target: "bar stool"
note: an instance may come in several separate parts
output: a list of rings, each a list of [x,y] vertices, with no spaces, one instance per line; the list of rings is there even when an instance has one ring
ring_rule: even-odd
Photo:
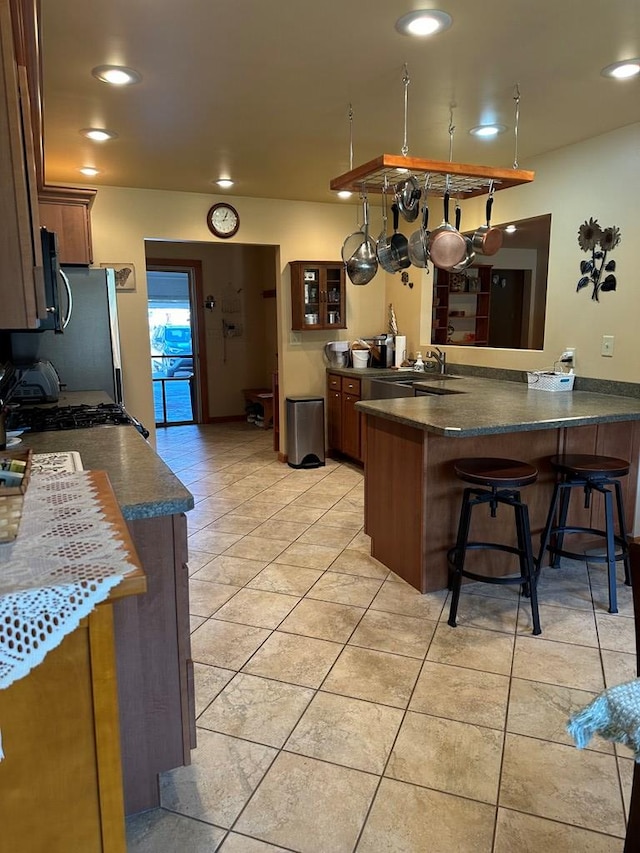
[[[608,568],[609,613],[617,613],[616,571],[616,561],[622,559],[624,563],[625,584],[631,585],[629,560],[622,494],[619,478],[628,474],[631,463],[622,459],[597,455],[566,454],[550,457],[549,462],[562,477],[555,485],[547,520],[542,535],[538,563],[540,569],[545,552],[549,551],[552,556],[550,566],[558,568],[562,556],[585,562],[606,563]],[[589,509],[592,490],[603,494],[605,510],[605,529],[567,525],[567,519],[571,494],[575,486],[584,489],[584,507]],[[591,534],[606,539],[606,555],[589,555],[563,550],[564,535],[575,533]],[[613,492],[615,496],[619,532],[616,535],[613,511]],[[557,524],[553,524],[557,514]],[[549,543],[554,536],[554,544]]]
[[[532,484],[537,478],[538,473],[535,467],[527,463],[515,460],[499,458],[465,458],[454,462],[455,473],[462,481],[474,484],[475,488],[465,487],[461,509],[456,544],[448,553],[448,561],[452,570],[451,583],[452,594],[448,624],[455,628],[461,587],[463,577],[482,582],[494,584],[518,584],[522,586],[524,594],[530,597],[533,623],[533,635],[541,634],[538,609],[537,590],[537,573],[532,551],[528,510],[527,505],[521,501],[519,487]],[[503,504],[514,508],[517,539],[517,547],[491,542],[468,542],[473,507],[489,503],[492,518],[496,517],[498,504]],[[520,576],[494,577],[474,573],[464,569],[465,557],[468,550],[497,550],[515,554],[519,557]]]

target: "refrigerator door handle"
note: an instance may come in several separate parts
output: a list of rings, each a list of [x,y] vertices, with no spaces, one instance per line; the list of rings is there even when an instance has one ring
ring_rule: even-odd
[[[61,268],[58,272],[65,286],[67,294],[67,311],[61,325],[61,330],[64,331],[68,325],[70,321],[73,308],[73,299],[71,286],[68,277]]]

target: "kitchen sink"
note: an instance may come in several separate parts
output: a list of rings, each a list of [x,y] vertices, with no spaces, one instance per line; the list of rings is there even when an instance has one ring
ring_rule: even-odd
[[[397,376],[369,377],[365,378],[361,381],[361,399],[366,400],[391,399],[427,395],[443,395],[465,393],[442,386],[442,382],[451,379],[455,379],[459,377],[439,374],[429,375],[422,375],[408,372]]]

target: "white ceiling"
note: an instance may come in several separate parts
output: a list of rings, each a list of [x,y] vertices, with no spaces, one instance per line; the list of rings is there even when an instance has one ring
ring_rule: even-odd
[[[349,169],[349,102],[353,105],[354,166],[385,153],[400,154],[403,142],[403,65],[409,67],[409,156],[442,160],[449,159],[449,120],[453,103],[454,161],[511,167],[515,158],[514,118],[516,82],[521,94],[517,165],[526,170],[532,157],[640,120],[640,79],[617,82],[600,77],[601,68],[620,59],[640,56],[640,2],[631,0],[490,0],[484,3],[465,0],[321,0],[180,0],[43,0],[42,11],[44,86],[45,171],[47,183],[94,186],[107,185],[225,194],[210,182],[228,172],[236,181],[230,195],[332,202],[329,181]],[[442,7],[454,17],[451,29],[431,39],[410,39],[395,32],[394,23],[404,12],[421,7]],[[144,76],[140,85],[124,88],[109,87],[91,77],[91,68],[108,62],[132,66]],[[492,120],[507,125],[508,131],[492,142],[480,141],[468,135],[469,127]],[[77,131],[88,126],[103,126],[118,132],[118,139],[102,144],[86,141]],[[99,178],[85,179],[77,170],[89,164],[101,169]]]

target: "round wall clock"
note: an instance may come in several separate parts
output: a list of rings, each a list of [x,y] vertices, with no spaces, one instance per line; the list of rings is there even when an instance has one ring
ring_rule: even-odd
[[[211,232],[216,236],[223,239],[232,237],[236,234],[239,228],[240,221],[238,212],[230,203],[221,202],[213,205],[207,213],[207,225]]]

